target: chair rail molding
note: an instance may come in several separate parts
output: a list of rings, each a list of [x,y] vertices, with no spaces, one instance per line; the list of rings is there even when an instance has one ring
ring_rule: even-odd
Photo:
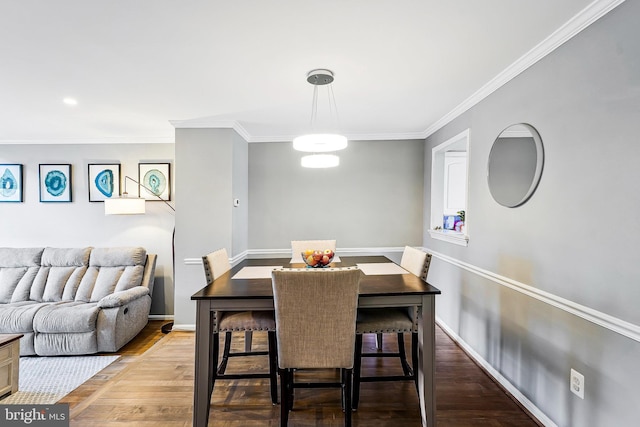
[[[422,248],[436,258],[504,286],[579,317],[583,319],[636,341],[640,343],[640,326],[623,320],[556,295],[481,268],[464,262],[444,254],[433,251],[427,248]]]

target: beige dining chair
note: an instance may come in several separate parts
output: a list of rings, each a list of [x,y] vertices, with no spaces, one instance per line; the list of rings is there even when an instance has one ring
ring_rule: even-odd
[[[308,249],[315,250],[323,250],[330,249],[335,252],[336,250],[336,240],[292,240],[291,243],[292,255],[292,259],[296,260],[299,258],[299,262],[303,262],[302,257],[300,253]]]
[[[356,353],[354,357],[353,410],[357,409],[359,401],[360,384],[364,382],[413,380],[417,390],[418,342],[418,311],[416,307],[399,307],[397,308],[375,308],[359,309],[356,327]],[[399,358],[404,375],[389,375],[361,376],[362,357],[395,357]],[[411,247],[406,246],[403,252],[400,265],[406,270],[426,281],[431,259],[431,254]],[[381,345],[382,341],[381,337],[382,333],[393,333],[397,334],[398,352],[384,352]],[[374,353],[362,353],[363,339],[363,334],[374,333],[378,336],[378,351]],[[404,339],[404,333],[411,333],[411,348],[412,362],[410,366],[407,360]]]
[[[209,394],[209,400],[216,380],[235,379],[269,378],[272,403],[277,405],[277,355],[274,311],[251,311],[231,312],[215,311],[214,316],[213,335],[211,351],[213,355],[211,370],[213,377],[210,385]],[[260,356],[269,355],[269,373],[247,373],[225,374],[229,357]],[[268,337],[268,351],[251,351],[247,349],[243,352],[231,352],[231,345],[233,332],[243,332],[250,334],[256,331],[267,331]],[[206,280],[208,285],[231,269],[226,249],[224,248],[212,252],[202,257]],[[222,360],[218,366],[220,332],[225,332],[225,339]]]
[[[294,388],[340,387],[342,391],[342,401],[346,426],[351,426],[351,413],[352,375],[354,359],[357,304],[358,304],[358,291],[361,272],[356,266],[346,268],[316,269],[277,269],[272,272],[272,281],[277,331],[278,362],[281,385],[281,426],[288,426],[289,412],[293,409],[294,395]],[[341,370],[340,382],[295,383],[295,369],[337,369]]]

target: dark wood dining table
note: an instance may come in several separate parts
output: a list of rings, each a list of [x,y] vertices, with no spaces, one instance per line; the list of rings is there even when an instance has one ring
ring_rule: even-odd
[[[288,268],[302,268],[306,265],[302,263],[290,263],[291,258],[255,258],[242,261],[212,283],[192,295],[191,299],[196,302],[196,333],[193,426],[203,427],[208,425],[210,408],[209,389],[212,377],[212,366],[211,341],[213,337],[213,312],[220,311],[274,310],[271,279],[265,276],[250,278],[232,278],[245,267],[268,266],[276,266]],[[422,422],[423,426],[434,427],[436,423],[435,410],[435,296],[442,292],[409,272],[398,274],[363,274],[360,283],[358,307],[405,307],[414,306],[419,308],[419,349],[418,384]],[[383,256],[339,256],[340,262],[331,263],[330,267],[343,267],[377,263],[391,263],[391,260]]]

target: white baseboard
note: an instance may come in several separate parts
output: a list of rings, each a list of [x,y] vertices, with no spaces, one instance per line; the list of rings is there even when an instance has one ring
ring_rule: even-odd
[[[169,321],[173,321],[174,317],[173,315],[149,315],[148,318],[150,320],[156,320]]]
[[[196,329],[195,324],[174,324],[172,328],[172,331],[178,331],[195,332]]]
[[[455,342],[479,365],[483,367],[488,374],[506,390],[541,423],[547,427],[558,427],[555,423],[512,384],[474,350],[460,337],[444,323],[441,319],[437,317],[436,322],[452,339]]]

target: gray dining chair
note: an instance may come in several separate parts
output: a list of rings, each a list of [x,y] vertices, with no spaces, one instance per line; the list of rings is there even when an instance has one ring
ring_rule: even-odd
[[[416,307],[399,307],[395,308],[373,308],[359,309],[356,325],[356,353],[354,357],[353,403],[353,409],[356,410],[359,404],[360,386],[362,382],[393,381],[402,381],[409,380],[414,381],[417,390],[418,342],[418,311]],[[404,375],[387,375],[361,376],[362,357],[395,357],[399,359]],[[431,261],[431,254],[411,247],[406,246],[403,252],[400,265],[406,270],[426,281],[427,276]],[[384,333],[393,333],[397,334],[398,352],[385,352],[379,344],[378,351],[364,353],[362,349],[363,345],[363,334],[373,333],[378,335],[377,341],[381,344],[382,340],[380,336]],[[404,333],[411,333],[411,348],[412,362],[410,366],[407,360],[404,339]]]
[[[277,269],[272,272],[272,281],[277,329],[278,362],[281,386],[281,426],[287,426],[290,412],[293,408],[295,388],[341,387],[342,393],[342,402],[346,426],[351,426],[351,413],[352,375],[354,359],[358,291],[361,271],[356,267],[329,269]],[[296,382],[294,376],[297,369],[340,369],[341,377],[339,382]]]
[[[274,311],[254,311],[226,312],[217,310],[214,314],[213,337],[211,351],[213,358],[211,369],[213,377],[210,385],[209,394],[210,400],[216,380],[264,378],[269,378],[272,403],[277,405],[277,366],[276,329]],[[263,356],[268,355],[269,361],[269,373],[257,373],[253,372],[229,374],[225,373],[229,357]],[[233,332],[243,332],[250,334],[256,331],[267,331],[268,337],[268,351],[252,351],[246,348],[244,352],[232,352],[231,347]],[[202,257],[206,280],[208,285],[231,269],[226,249],[223,248],[212,252]],[[225,339],[222,360],[218,366],[220,332],[225,332]]]

